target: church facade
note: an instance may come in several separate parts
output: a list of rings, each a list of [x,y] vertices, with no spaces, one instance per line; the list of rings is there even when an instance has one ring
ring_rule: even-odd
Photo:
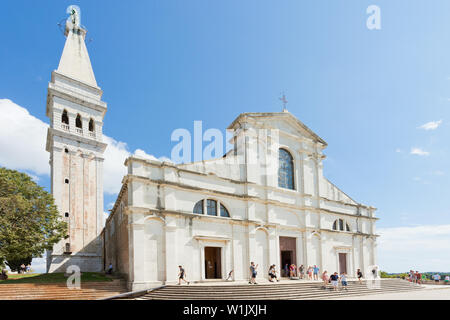
[[[249,266],[251,261],[259,265],[258,277],[267,278],[269,266],[275,264],[279,272],[285,264],[311,266],[316,265],[322,270],[343,272],[354,275],[358,267],[363,270],[376,262],[375,208],[355,202],[323,176],[323,153],[326,143],[288,112],[273,113],[246,113],[239,115],[229,127],[235,134],[236,148],[219,159],[177,165],[135,157],[128,158],[125,163],[129,173],[124,177],[122,188],[102,234],[105,245],[105,263],[111,263],[122,273],[127,275],[131,289],[135,290],[177,282],[177,266],[182,264],[190,281],[222,280],[233,270],[233,280],[247,280],[250,276]],[[277,133],[265,135],[264,144],[251,144],[261,138],[255,135],[262,130]],[[266,160],[253,162],[252,158]]]
[[[310,266],[317,265],[321,270],[345,272],[352,277],[358,268],[364,271],[376,262],[375,208],[356,202],[323,176],[323,152],[327,143],[288,111],[269,113],[242,113],[227,127],[233,134],[231,141],[234,148],[218,159],[179,164],[131,156],[124,163],[128,170],[122,181],[122,187],[112,210],[103,228],[102,155],[106,147],[100,138],[106,106],[101,100],[101,91],[97,86],[84,43],[84,34],[81,26],[68,24],[66,44],[59,68],[53,74],[49,89],[47,112],[51,120],[46,149],[51,153],[52,191],[62,216],[69,221],[70,236],[55,247],[48,257],[48,271],[57,271],[70,264],[79,264],[84,271],[102,271],[111,263],[115,271],[126,276],[130,290],[138,290],[177,282],[178,266],[183,265],[189,281],[221,281],[233,270],[233,280],[248,280],[250,261],[258,265],[258,278],[267,278],[269,266],[275,264],[279,273],[285,264]]]

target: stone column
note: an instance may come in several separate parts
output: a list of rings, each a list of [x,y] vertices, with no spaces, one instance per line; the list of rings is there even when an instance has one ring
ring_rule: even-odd
[[[177,250],[177,241],[176,232],[177,228],[176,225],[165,225],[165,247],[166,269],[165,271],[166,275],[166,283],[173,283],[177,282],[178,266],[181,262],[177,263],[178,259]],[[193,274],[187,270],[186,271],[188,278],[190,274]]]
[[[145,250],[144,248],[145,244],[144,225],[142,224],[132,223],[128,225],[129,229],[129,250],[130,262],[129,260],[130,277],[131,287],[129,284],[129,289],[134,290],[132,291],[146,289],[145,284],[145,256],[144,254]]]
[[[275,265],[279,267],[280,259],[279,254],[280,256],[279,249],[279,245],[277,233],[275,228],[271,228],[269,229],[268,242],[269,242],[268,249],[269,250],[268,255],[268,265],[277,264]],[[266,272],[268,272],[265,270],[260,270]]]
[[[97,196],[96,208],[97,212],[97,234],[100,234],[104,226],[104,222],[103,201],[103,166],[104,158],[100,157],[96,157],[95,159],[96,167],[96,176],[97,190],[96,188]]]

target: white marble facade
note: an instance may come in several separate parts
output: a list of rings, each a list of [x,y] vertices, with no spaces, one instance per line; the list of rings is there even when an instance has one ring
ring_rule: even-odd
[[[177,281],[177,265],[184,265],[189,281],[202,281],[208,279],[224,279],[230,270],[234,270],[234,280],[244,280],[249,278],[249,265],[252,260],[259,265],[258,277],[266,277],[269,264],[276,264],[278,269],[286,260],[297,265],[315,265],[330,272],[346,270],[349,275],[353,275],[357,268],[365,269],[376,262],[375,208],[357,203],[340,190],[323,176],[322,161],[324,157],[322,151],[327,144],[288,112],[274,113],[243,113],[228,128],[235,132],[236,140],[242,139],[240,144],[224,158],[179,165],[131,157],[126,160],[128,174],[124,177],[121,191],[103,232],[105,247],[105,264],[113,263],[117,270],[127,276],[130,289],[137,290]],[[289,152],[293,159],[293,190],[280,187],[278,181],[279,148]],[[277,141],[271,141],[270,134],[264,146],[253,150],[250,141],[254,132],[260,129],[278,129]],[[208,203],[204,203],[203,214],[194,213],[196,204],[208,198],[211,206],[216,205],[217,216],[208,215]],[[269,172],[270,166],[252,162],[250,157],[265,158],[266,163],[274,164],[275,174]],[[280,240],[287,237],[291,247],[281,251]],[[220,217],[220,204],[228,210],[229,217]],[[231,161],[240,155],[244,156],[242,164]]]

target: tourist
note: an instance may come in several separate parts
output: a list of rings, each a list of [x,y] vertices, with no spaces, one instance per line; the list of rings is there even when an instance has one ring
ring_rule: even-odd
[[[417,271],[416,270],[415,279],[417,284],[420,284],[421,282],[421,274]]]
[[[251,262],[250,268],[251,274],[251,278],[249,282],[249,284],[257,284],[256,282],[257,270],[258,264],[255,265],[254,262]]]
[[[319,269],[320,268],[316,266],[318,265],[314,265],[313,271],[314,273],[314,280],[318,280]]]
[[[357,269],[357,277],[360,284],[362,283],[363,274],[362,273],[360,269]]]
[[[284,269],[284,276],[287,277],[288,277],[289,273],[289,265],[287,264],[285,264]]]
[[[446,275],[444,279],[444,283],[447,284],[449,284],[450,280],[450,276],[448,275]]]
[[[412,282],[414,281],[414,271],[412,270],[410,270],[409,275],[409,281]]]
[[[296,277],[296,269],[297,269],[295,264],[291,264],[290,268],[289,269],[290,278]]]
[[[348,286],[346,273],[344,272],[342,272],[340,278],[341,284],[343,289],[348,290],[347,286]]]
[[[437,274],[433,275],[433,278],[435,282],[435,284],[439,284],[440,282],[440,274],[435,273]]]
[[[307,270],[308,276],[308,280],[312,280],[312,268],[310,265]]]
[[[232,275],[234,270],[232,269],[229,273],[227,278],[226,279],[227,282],[231,277],[231,281],[232,279]]]
[[[26,267],[26,271],[28,274],[31,270],[31,266],[29,263]]]
[[[302,264],[299,268],[299,273],[300,279],[303,279],[304,277],[304,267]]]
[[[276,272],[276,268],[275,265],[271,265],[269,269],[269,273],[268,271],[269,276],[269,280],[270,282],[274,282],[274,280],[273,280],[274,278],[277,282],[281,281],[277,278]]]
[[[425,283],[427,279],[427,277],[425,273],[421,275],[421,283]]]
[[[7,280],[8,278],[7,272],[6,269],[2,269],[0,276],[0,280]]]
[[[108,269],[106,273],[111,275],[113,271],[113,266],[111,262],[108,267]]]
[[[333,290],[336,291],[338,290],[338,285],[339,277],[337,272],[336,272],[330,276],[330,280],[333,287]]]
[[[325,270],[322,275],[321,277],[323,281],[323,288],[326,289],[327,287],[328,281],[329,283],[329,278],[326,270]]]
[[[191,283],[189,282],[185,279],[186,275],[186,273],[184,269],[180,264],[179,266],[178,281],[178,285],[181,285],[181,280],[182,280],[189,285]]]
[[[25,273],[26,268],[24,264],[21,264],[20,268],[21,272],[21,273]]]

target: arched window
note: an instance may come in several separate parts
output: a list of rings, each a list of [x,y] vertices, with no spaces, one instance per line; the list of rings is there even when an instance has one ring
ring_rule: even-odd
[[[217,202],[214,200],[208,199],[207,202],[207,215],[210,215],[217,216]]]
[[[342,231],[350,231],[350,228],[348,223],[347,223],[342,219],[338,219],[334,221],[333,226],[333,230]],[[345,224],[345,228],[344,230],[344,226]]]
[[[216,216],[225,217],[229,218],[230,216],[229,212],[225,206],[220,202],[216,200],[210,199],[203,199],[205,200],[201,200],[196,203],[193,209],[193,213],[198,214],[204,214],[206,208],[206,214],[212,216]]]
[[[89,131],[92,132],[94,131],[94,120],[91,118],[89,122]]]
[[[80,114],[78,114],[76,118],[76,127],[81,129],[82,127],[82,123]]]
[[[293,158],[287,150],[283,149],[279,149],[279,158],[278,181],[278,187],[294,190],[294,173]]]
[[[195,204],[193,212],[197,214],[203,214],[203,203],[204,201],[202,200],[200,201]]]
[[[228,210],[221,204],[220,205],[220,216],[225,217],[230,217]]]
[[[69,120],[67,112],[67,110],[64,110],[62,114],[61,122],[67,125],[69,125]]]

